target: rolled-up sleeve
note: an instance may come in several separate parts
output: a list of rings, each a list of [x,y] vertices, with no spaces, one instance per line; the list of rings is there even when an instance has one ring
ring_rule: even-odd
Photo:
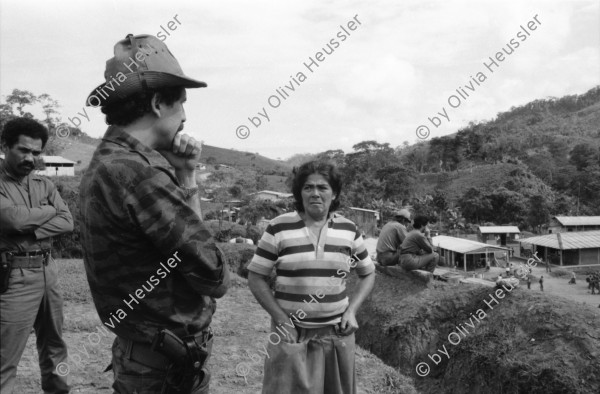
[[[51,219],[57,214],[57,210],[51,206],[46,206],[30,208],[25,205],[16,205],[10,197],[4,193],[0,191],[0,232],[4,234],[32,234],[40,226]]]
[[[73,218],[66,203],[62,199],[55,186],[48,180],[48,200],[51,206],[56,210],[56,214],[49,220],[40,225],[34,232],[35,236],[39,240],[73,231]]]

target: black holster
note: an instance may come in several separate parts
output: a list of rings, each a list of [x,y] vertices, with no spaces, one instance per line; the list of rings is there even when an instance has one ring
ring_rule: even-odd
[[[172,363],[167,372],[167,378],[165,383],[169,387],[163,387],[163,392],[167,392],[167,388],[184,393],[190,392],[196,376],[198,376],[201,383],[204,378],[204,374],[203,367],[209,355],[210,351],[209,345],[212,340],[212,331],[205,332],[207,333],[199,337],[191,336],[185,337],[181,339],[172,332],[166,329],[163,329],[158,331],[153,340],[152,346],[152,350],[157,352],[169,359]]]
[[[12,269],[11,262],[8,258],[8,252],[0,252],[0,295],[6,292],[8,288],[11,269]]]

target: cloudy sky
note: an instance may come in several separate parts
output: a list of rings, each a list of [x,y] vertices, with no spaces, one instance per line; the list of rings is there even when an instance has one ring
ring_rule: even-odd
[[[453,133],[471,121],[490,120],[498,113],[536,99],[583,93],[600,83],[600,1],[391,1],[178,1],[54,1],[0,0],[0,93],[2,100],[15,88],[29,90],[37,95],[47,93],[60,102],[64,122],[76,116],[82,120],[81,129],[93,137],[101,137],[106,128],[100,109],[86,108],[89,121],[80,115],[88,93],[102,81],[106,59],[112,57],[114,44],[128,34],[156,34],[176,16],[181,23],[165,41],[187,75],[208,82],[208,88],[188,91],[186,131],[212,145],[259,153],[272,158],[286,158],[294,154],[340,148],[348,152],[359,141],[373,139],[396,146],[417,141],[416,128],[427,125],[431,137]],[[338,45],[331,54],[324,54],[320,63],[315,57],[333,38]],[[512,53],[494,64],[488,59],[503,49]],[[248,127],[250,134],[243,140],[235,135],[240,126]],[[310,65],[312,57],[318,66]]]

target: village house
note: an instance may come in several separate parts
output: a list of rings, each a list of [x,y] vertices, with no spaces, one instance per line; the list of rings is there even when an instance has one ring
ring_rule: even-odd
[[[458,267],[462,266],[464,271],[485,267],[485,259],[493,260],[496,256],[497,251],[501,259],[506,259],[508,248],[500,246],[492,245],[467,239],[441,235],[432,238],[432,242],[434,246],[439,248],[440,260],[445,266],[452,267]]]
[[[67,159],[60,156],[41,156],[44,163],[45,167],[44,169],[39,169],[35,171],[36,174],[50,177],[51,176],[75,176],[75,162]],[[5,157],[4,154],[0,154],[0,160],[4,160]]]
[[[377,226],[379,219],[379,212],[374,210],[360,208],[354,207],[350,207],[347,211],[345,216],[356,224],[360,231],[364,233],[367,237],[374,237]]]
[[[478,240],[483,243],[497,244],[501,246],[507,246],[507,243],[515,242],[519,239],[520,231],[517,226],[478,226]]]
[[[257,199],[276,201],[287,199],[292,197],[294,195],[291,193],[285,193],[273,191],[266,190],[262,190],[254,193],[251,193],[250,196],[252,196]]]
[[[559,232],[526,238],[520,241],[521,245],[528,248],[532,247],[539,257],[546,261],[556,265],[591,265],[600,264],[600,229],[595,231]]]
[[[548,234],[583,231],[600,230],[600,216],[555,216],[550,221],[548,227]]]

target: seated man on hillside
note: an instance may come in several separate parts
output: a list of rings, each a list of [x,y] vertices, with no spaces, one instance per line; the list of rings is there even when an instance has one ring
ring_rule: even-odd
[[[377,255],[377,261],[384,266],[398,265],[400,261],[400,247],[407,234],[406,224],[410,224],[410,213],[406,208],[393,212],[393,219],[383,226],[379,236],[376,249]]]
[[[426,270],[432,272],[434,271],[439,259],[438,253],[434,252],[429,230],[427,225],[429,220],[426,216],[418,215],[413,222],[413,230],[408,233],[401,246],[400,264],[402,268],[408,271],[413,270]]]

